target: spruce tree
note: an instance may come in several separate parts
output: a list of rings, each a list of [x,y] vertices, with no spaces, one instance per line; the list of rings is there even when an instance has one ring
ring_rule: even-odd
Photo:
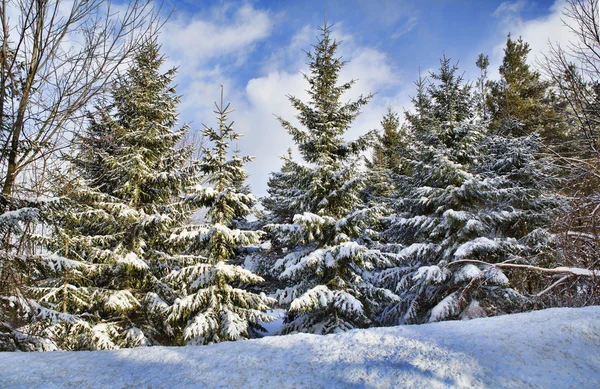
[[[401,160],[396,149],[401,145],[402,140],[402,136],[398,114],[389,106],[381,122],[381,126],[383,130],[382,134],[378,136],[378,141],[373,145],[372,158],[370,162],[371,166],[376,166],[389,169],[399,169]]]
[[[310,168],[295,161],[293,158],[291,149],[289,149],[287,156],[282,157],[283,163],[280,171],[271,173],[267,185],[267,190],[268,196],[264,197],[261,202],[265,210],[263,221],[267,223],[291,223],[293,218],[300,206],[303,193],[303,188],[307,187],[308,183],[303,181],[303,178],[308,177]]]
[[[487,69],[489,65],[489,56],[480,53],[476,62],[476,66],[480,69],[480,76],[477,81],[477,89],[475,93],[476,102],[478,115],[484,121],[489,119],[488,106],[487,108],[488,90],[489,82],[487,79]]]
[[[380,276],[386,286],[395,288],[402,298],[401,303],[391,307],[387,317],[389,323],[420,322],[429,317],[429,312],[437,303],[438,293],[432,295],[429,283],[441,283],[446,263],[462,240],[469,240],[468,231],[460,233],[468,219],[461,222],[457,215],[462,216],[479,198],[464,198],[456,194],[472,176],[470,171],[480,152],[475,146],[482,136],[482,129],[475,123],[469,84],[465,85],[461,77],[457,75],[458,67],[450,65],[450,59],[442,57],[439,72],[430,74],[433,81],[424,88],[424,80],[417,81],[416,113],[406,115],[414,134],[413,174],[409,193],[397,206],[398,215],[391,218],[391,225],[384,235],[388,241],[399,243],[404,247],[400,254],[403,258],[401,265],[384,271]]]
[[[366,167],[369,172],[368,181],[365,190],[365,201],[369,204],[373,204],[385,202],[385,198],[392,196],[396,189],[393,184],[397,179],[397,175],[406,173],[408,168],[406,157],[408,146],[407,142],[408,136],[406,127],[400,127],[398,114],[389,107],[381,122],[382,132],[377,138],[373,146],[371,153],[371,158],[366,160]]]
[[[90,124],[84,135],[77,139],[79,153],[71,159],[77,178],[64,178],[69,185],[63,184],[57,194],[69,198],[71,206],[53,219],[54,234],[43,241],[52,258],[58,259],[60,265],[48,268],[49,276],[39,283],[37,292],[47,308],[76,316],[85,322],[74,327],[68,320],[54,323],[47,331],[65,349],[82,348],[90,349],[123,347],[168,343],[170,328],[164,324],[163,316],[172,292],[160,279],[169,272],[177,257],[176,248],[166,242],[171,230],[182,225],[193,210],[179,197],[198,180],[195,165],[187,163],[192,149],[176,147],[187,131],[187,127],[175,130],[179,98],[171,85],[176,70],[160,73],[160,67],[164,62],[156,42],[150,40],[137,52],[129,69],[117,77],[112,92],[113,105],[100,107],[90,117]]]
[[[525,263],[539,262],[546,254],[551,237],[543,228],[555,203],[548,194],[549,177],[540,170],[533,154],[539,145],[535,137],[515,139],[488,135],[486,129],[476,117],[469,88],[456,73],[458,68],[450,66],[448,59],[443,57],[439,73],[431,74],[436,83],[430,84],[426,93],[421,93],[421,108],[416,107],[417,113],[407,116],[414,133],[414,151],[412,187],[407,197],[397,202],[397,214],[389,219],[391,224],[384,237],[401,245],[399,265],[378,273],[381,286],[393,289],[401,300],[389,306],[384,317],[386,323],[417,323],[450,319],[475,317],[521,310],[527,301],[523,285],[511,285],[501,268],[493,265],[507,260]]]
[[[371,325],[375,322],[383,300],[394,298],[385,291],[372,286],[365,276],[368,272],[388,260],[386,255],[365,245],[368,238],[366,231],[375,214],[362,205],[359,195],[364,186],[364,179],[359,170],[359,154],[369,146],[372,133],[347,143],[342,137],[372,95],[361,96],[355,102],[341,103],[342,95],[351,88],[354,81],[338,84],[339,73],[344,64],[336,55],[339,43],[332,39],[330,27],[325,23],[318,42],[308,54],[310,72],[304,76],[309,85],[310,101],[306,103],[293,96],[288,99],[298,111],[297,118],[303,128],[298,128],[280,117],[281,124],[292,136],[303,160],[303,165],[286,161],[286,170],[293,175],[296,183],[292,192],[282,193],[283,203],[294,204],[293,222],[266,225],[272,247],[270,253],[276,260],[273,267],[286,286],[275,293],[281,306],[289,308],[282,333],[298,331],[322,334]]]
[[[183,246],[185,255],[181,257],[177,267],[166,279],[179,295],[168,311],[168,321],[173,324],[178,343],[204,344],[258,337],[264,330],[262,324],[273,319],[264,313],[275,302],[263,294],[256,294],[241,288],[262,282],[262,278],[230,262],[243,246],[258,244],[261,235],[260,231],[233,229],[234,222],[242,220],[249,215],[256,201],[243,184],[247,177],[244,167],[245,163],[251,161],[250,157],[239,157],[237,152],[228,160],[228,150],[231,142],[237,140],[241,135],[233,130],[233,122],[228,123],[229,105],[224,106],[222,94],[221,101],[216,110],[219,125],[217,129],[205,126],[204,135],[213,145],[212,149],[205,148],[203,153],[202,170],[208,177],[208,187],[197,186],[195,192],[187,195],[187,201],[197,207],[207,207],[206,224],[185,226],[171,236],[169,240]]]
[[[495,133],[504,134],[509,130],[511,136],[524,136],[537,132],[550,143],[559,141],[564,134],[559,115],[554,104],[549,82],[542,80],[541,75],[538,71],[531,69],[527,62],[527,57],[531,50],[528,43],[524,42],[520,37],[514,41],[509,34],[507,38],[503,61],[499,69],[501,80],[490,82],[489,87],[488,106],[491,116],[491,128]]]

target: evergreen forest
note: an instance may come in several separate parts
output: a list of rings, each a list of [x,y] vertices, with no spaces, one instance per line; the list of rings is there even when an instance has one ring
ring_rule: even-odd
[[[170,68],[158,39],[162,24],[151,2],[132,1],[116,20],[102,18],[96,1],[74,3],[69,19],[54,18],[59,2],[22,2],[21,29],[9,29],[4,11],[0,47],[0,351],[97,350],[159,345],[170,346],[199,345],[264,337],[276,311],[284,316],[277,335],[297,333],[328,334],[354,329],[472,319],[557,307],[600,305],[600,47],[598,1],[569,0],[564,12],[575,27],[572,47],[552,46],[545,59],[532,66],[530,45],[519,36],[507,35],[497,79],[488,78],[490,62],[487,54],[459,60],[477,64],[479,79],[466,80],[457,60],[441,53],[438,68],[415,79],[410,108],[389,106],[376,129],[361,128],[361,136],[348,140],[348,133],[378,91],[351,99],[347,95],[360,81],[342,79],[339,74],[348,63],[340,56],[341,41],[334,39],[335,26],[326,21],[312,31],[316,37],[303,54],[309,70],[303,74],[307,98],[276,96],[294,109],[295,117],[275,116],[292,141],[269,177],[266,196],[258,198],[249,184],[246,166],[254,162],[253,150],[239,150],[237,142],[246,130],[237,125],[226,87],[214,92],[214,116],[205,118],[202,128],[179,123],[179,105],[187,98],[177,93],[178,68]],[[80,46],[65,50],[64,37],[74,32],[83,37]]]

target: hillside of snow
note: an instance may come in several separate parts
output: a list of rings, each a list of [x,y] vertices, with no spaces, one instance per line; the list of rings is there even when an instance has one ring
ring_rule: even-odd
[[[555,309],[483,319],[351,331],[339,334],[324,336],[302,334],[196,347],[159,347],[90,352],[0,353],[0,388],[300,388],[600,388],[600,307]]]

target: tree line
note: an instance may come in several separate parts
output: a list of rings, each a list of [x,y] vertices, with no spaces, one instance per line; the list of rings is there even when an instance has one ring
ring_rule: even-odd
[[[508,35],[499,80],[488,80],[489,57],[478,56],[479,80],[468,82],[450,58],[441,57],[439,69],[416,80],[412,107],[403,120],[392,106],[381,119],[381,128],[348,142],[344,136],[373,94],[345,102],[344,95],[355,81],[341,83],[338,76],[345,63],[336,55],[339,45],[326,22],[315,45],[307,53],[309,70],[305,75],[309,101],[289,96],[299,127],[287,118],[277,118],[293,140],[299,156],[288,152],[279,171],[270,174],[267,197],[257,200],[246,183],[245,165],[253,160],[230,147],[240,136],[229,117],[233,111],[222,95],[215,105],[216,126],[204,126],[202,147],[186,142],[189,127],[177,127],[179,98],[173,85],[177,70],[160,71],[164,61],[156,38],[161,25],[150,3],[134,2],[115,20],[109,2],[73,2],[71,12],[61,13],[58,2],[18,2],[23,18],[12,27],[3,1],[1,66],[2,172],[0,276],[0,350],[88,350],[157,345],[205,344],[263,336],[273,308],[286,310],[281,334],[300,332],[324,334],[358,328],[475,318],[557,306],[578,306],[598,304],[598,156],[597,152],[599,15],[597,1],[569,0],[564,13],[573,24],[574,40],[569,49],[554,45],[538,68],[528,65],[529,44]],[[65,49],[63,39],[76,31],[88,37],[80,51]]]

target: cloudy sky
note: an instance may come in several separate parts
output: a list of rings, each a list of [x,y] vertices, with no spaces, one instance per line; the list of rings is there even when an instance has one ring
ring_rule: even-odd
[[[479,53],[489,54],[491,63],[490,74],[494,76],[501,61],[507,33],[521,37],[531,45],[534,56],[547,52],[548,41],[565,43],[570,37],[561,20],[564,0],[521,0],[504,2],[491,0],[382,0],[224,1],[166,0],[164,10],[175,9],[161,33],[162,51],[168,56],[167,66],[177,66],[179,70],[176,82],[182,98],[180,118],[195,130],[201,129],[203,124],[216,125],[213,102],[219,99],[220,85],[225,86],[225,99],[236,110],[230,116],[237,131],[244,134],[238,145],[242,154],[255,156],[255,161],[247,166],[253,191],[258,196],[264,196],[269,173],[280,169],[280,158],[293,143],[279,124],[275,116],[293,120],[295,113],[285,96],[306,97],[307,86],[300,73],[307,68],[304,50],[309,50],[315,42],[326,11],[327,22],[334,24],[333,35],[341,42],[340,54],[348,63],[341,74],[341,81],[356,79],[356,85],[346,98],[351,99],[361,94],[377,93],[348,133],[349,139],[378,127],[380,119],[388,104],[400,113],[410,108],[410,96],[414,94],[414,84],[420,68],[422,75],[437,68],[443,52],[458,64],[467,79],[475,79],[478,73],[475,62]]]

